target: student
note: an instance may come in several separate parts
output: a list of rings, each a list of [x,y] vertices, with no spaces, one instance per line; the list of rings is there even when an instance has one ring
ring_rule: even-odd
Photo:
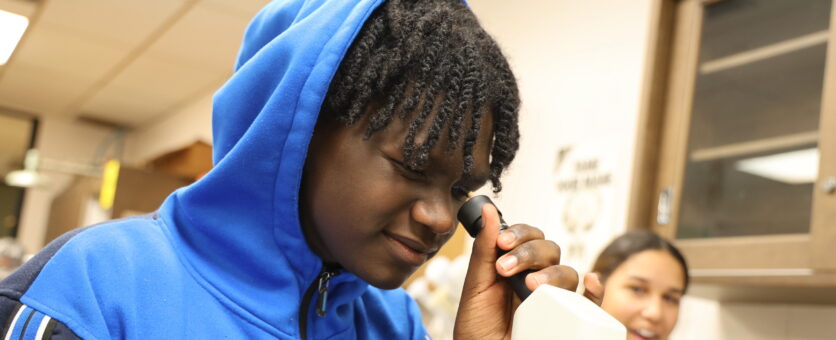
[[[595,262],[591,273],[586,275],[587,292],[599,292],[594,296],[586,295],[627,327],[629,340],[664,340],[668,338],[677,321],[680,301],[688,286],[689,278],[686,261],[677,248],[661,237],[649,231],[643,230],[628,231],[614,240],[604,249]]]
[[[7,320],[5,338],[166,339],[422,339],[426,337],[415,302],[397,287],[450,238],[456,226],[455,213],[469,193],[490,180],[495,191],[501,190],[500,175],[513,159],[518,146],[517,118],[519,98],[513,75],[495,42],[484,32],[469,9],[460,0],[309,0],[273,1],[255,17],[246,32],[234,74],[215,95],[213,108],[214,168],[201,180],[170,195],[156,213],[79,229],[58,238],[0,285],[0,312]],[[519,303],[502,277],[532,268],[526,283],[532,289],[547,283],[574,290],[578,279],[573,269],[559,265],[559,248],[534,227],[516,224],[499,236],[497,211],[487,206],[483,211],[487,225],[475,242],[455,329],[457,339],[508,337],[514,308]],[[511,251],[497,260],[497,247]]]

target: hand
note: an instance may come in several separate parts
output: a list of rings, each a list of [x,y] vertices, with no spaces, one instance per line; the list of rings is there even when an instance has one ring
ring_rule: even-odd
[[[514,225],[499,234],[499,216],[494,206],[486,204],[482,209],[484,227],[475,239],[456,320],[454,334],[455,339],[477,339],[481,340],[496,339],[510,339],[514,311],[521,302],[504,278],[528,269],[534,270],[525,278],[526,286],[532,291],[542,284],[549,284],[573,291],[578,287],[578,274],[573,268],[560,265],[560,249],[558,245],[545,239],[541,230],[530,226],[521,224]],[[497,259],[498,247],[509,252]]]
[[[604,294],[604,287],[600,281],[600,277],[598,273],[588,273],[584,275],[584,291],[583,295],[596,304],[600,306],[602,302]]]

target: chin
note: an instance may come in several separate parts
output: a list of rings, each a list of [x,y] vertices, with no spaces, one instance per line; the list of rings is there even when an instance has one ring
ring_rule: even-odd
[[[375,287],[380,289],[389,290],[393,289],[400,288],[406,280],[414,271],[413,270],[406,273],[390,273],[387,275],[357,275],[371,285]]]
[[[377,288],[385,290],[390,290],[400,288],[404,281],[406,280],[400,280],[397,282],[392,282],[388,281],[384,282],[369,282],[369,284]]]

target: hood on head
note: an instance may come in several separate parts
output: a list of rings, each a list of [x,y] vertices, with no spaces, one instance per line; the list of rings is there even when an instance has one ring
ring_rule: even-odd
[[[322,266],[321,261],[306,244],[298,218],[299,187],[308,146],[320,108],[332,78],[349,46],[371,13],[383,0],[285,0],[272,2],[259,12],[247,28],[233,75],[215,94],[213,109],[214,168],[199,181],[174,193],[164,204],[161,212],[178,247],[193,271],[221,294],[252,313],[268,299],[279,303],[287,298],[297,299],[317,275]],[[350,274],[340,275],[338,280],[360,291],[365,285]],[[266,319],[277,320],[278,315],[259,315]]]

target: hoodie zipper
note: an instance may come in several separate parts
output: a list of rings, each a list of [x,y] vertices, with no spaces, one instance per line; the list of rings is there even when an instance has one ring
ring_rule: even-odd
[[[301,305],[299,321],[300,335],[300,339],[307,339],[307,318],[310,304],[315,292],[317,297],[316,314],[320,317],[325,317],[327,310],[327,302],[330,279],[339,274],[339,269],[327,265],[324,265],[316,280],[309,286],[304,295]]]

